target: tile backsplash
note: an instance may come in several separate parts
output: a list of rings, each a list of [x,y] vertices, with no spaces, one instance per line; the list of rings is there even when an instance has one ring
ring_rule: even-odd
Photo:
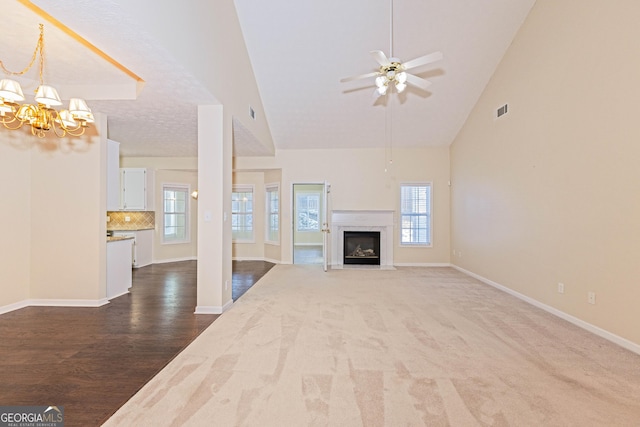
[[[130,230],[151,229],[155,228],[155,212],[151,211],[108,211],[107,214],[108,221],[107,222],[107,230]]]

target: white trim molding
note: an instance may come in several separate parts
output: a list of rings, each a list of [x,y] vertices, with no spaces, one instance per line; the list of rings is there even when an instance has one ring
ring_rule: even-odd
[[[88,307],[95,308],[103,306],[110,302],[108,298],[104,298],[97,300],[71,299],[33,299],[27,300],[29,306],[44,306],[67,307]]]
[[[333,210],[331,214],[331,222],[330,226],[331,230],[331,268],[336,269],[343,268],[344,240],[344,231],[376,231],[380,232],[380,266],[383,269],[393,269],[394,261],[394,211],[390,210]]]
[[[197,306],[195,310],[194,314],[222,314],[230,309],[233,305],[233,300],[229,300],[222,306]]]
[[[622,347],[632,352],[640,355],[640,345],[580,319],[546,304],[506,287],[460,267],[452,264],[452,267],[459,271],[484,283],[509,294],[519,299],[543,310],[575,325],[596,335]]]
[[[64,299],[29,299],[21,301],[0,307],[0,315],[31,306],[52,307],[84,307],[95,308],[103,306],[110,303],[109,299],[105,298],[97,300],[71,299],[68,300]]]

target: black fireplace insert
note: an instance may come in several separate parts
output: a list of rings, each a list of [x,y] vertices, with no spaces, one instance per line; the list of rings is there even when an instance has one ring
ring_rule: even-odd
[[[374,231],[344,231],[343,237],[344,245],[343,264],[349,264],[374,265],[380,265],[380,232]]]

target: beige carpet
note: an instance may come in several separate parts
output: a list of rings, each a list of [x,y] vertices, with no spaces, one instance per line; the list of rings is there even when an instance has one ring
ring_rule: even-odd
[[[394,271],[351,269],[322,272],[319,266],[277,265],[110,419],[106,426],[458,426],[640,426],[640,357],[450,268],[400,268]]]

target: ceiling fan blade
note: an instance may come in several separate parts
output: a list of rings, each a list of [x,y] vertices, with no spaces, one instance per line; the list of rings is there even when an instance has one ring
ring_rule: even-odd
[[[442,59],[443,57],[442,53],[438,51],[421,57],[416,58],[406,62],[402,64],[405,70],[428,64]]]
[[[407,73],[407,78],[406,82],[421,89],[426,91],[428,87],[432,84],[431,82],[418,77],[414,75],[410,74]]]
[[[377,50],[378,51],[370,51],[371,56],[373,57],[375,61],[379,63],[380,65],[385,66],[390,64],[390,61],[385,54],[381,51]]]
[[[380,73],[376,71],[377,72],[372,72],[370,73],[357,75],[344,78],[343,78],[339,81],[344,82],[345,82],[372,77],[379,75]]]

